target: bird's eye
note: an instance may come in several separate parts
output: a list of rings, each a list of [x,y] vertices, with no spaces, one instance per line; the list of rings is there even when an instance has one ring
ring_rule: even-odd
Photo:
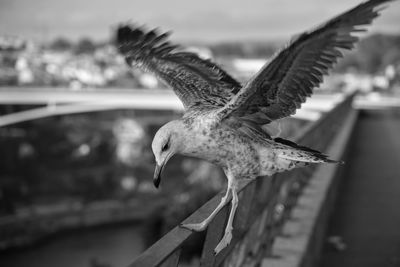
[[[162,151],[166,151],[169,147],[169,142],[167,142],[163,145],[162,150]]]

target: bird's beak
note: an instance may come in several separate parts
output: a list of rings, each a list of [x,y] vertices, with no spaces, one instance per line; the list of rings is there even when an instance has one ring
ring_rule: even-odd
[[[161,173],[163,169],[165,164],[163,162],[160,166],[157,162],[156,165],[154,174],[153,181],[155,187],[158,188],[161,180]]]
[[[154,173],[153,182],[156,188],[158,188],[161,181],[161,175],[165,165],[173,155],[175,153],[171,153],[166,156],[166,158],[159,164],[160,163],[156,162],[155,172]]]

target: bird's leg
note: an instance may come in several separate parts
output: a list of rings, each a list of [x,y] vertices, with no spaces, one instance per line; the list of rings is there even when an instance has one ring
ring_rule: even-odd
[[[206,219],[199,223],[187,224],[181,224],[180,226],[187,229],[194,231],[201,231],[205,230],[208,225],[216,215],[224,206],[228,201],[231,188],[228,186],[226,193],[221,199],[220,203],[218,205],[214,210]]]
[[[225,229],[225,233],[223,237],[214,250],[215,253],[217,254],[223,249],[229,245],[232,239],[233,221],[238,204],[238,200],[237,189],[236,187],[232,187],[232,195],[231,208],[226,228]]]

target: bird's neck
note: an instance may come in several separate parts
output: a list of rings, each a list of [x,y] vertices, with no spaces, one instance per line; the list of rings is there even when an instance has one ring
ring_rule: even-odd
[[[186,127],[180,139],[181,141],[180,154],[187,156],[203,159],[211,162],[217,164],[219,163],[220,156],[217,147],[215,143],[217,141],[212,138],[213,132],[209,129],[205,129],[199,130],[193,127]]]

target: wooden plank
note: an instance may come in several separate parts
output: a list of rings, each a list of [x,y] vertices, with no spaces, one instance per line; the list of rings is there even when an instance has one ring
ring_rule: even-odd
[[[178,249],[170,255],[166,260],[164,260],[160,266],[161,267],[177,267],[179,263],[180,253],[181,253],[181,249]]]
[[[191,231],[177,226],[174,228],[139,256],[134,262],[129,265],[129,267],[153,266],[157,266],[167,257],[180,247],[185,240],[190,237],[194,233]],[[219,203],[221,198],[225,193],[224,191],[218,194],[206,203],[181,223],[194,223],[199,222],[205,219],[215,208]],[[250,182],[244,184],[239,187],[239,192],[241,192],[244,188],[248,186]],[[220,211],[221,214],[226,207]],[[214,220],[218,219],[218,214],[217,216]],[[210,229],[211,223],[209,227]]]
[[[259,249],[260,240],[258,240],[261,235],[259,235],[261,224],[265,225],[265,220],[267,212],[262,212],[265,208],[265,202],[260,200],[266,200],[265,194],[267,194],[270,182],[269,177],[260,177],[255,181],[251,183],[252,184],[244,189],[239,203],[237,218],[234,223],[236,229],[235,238],[232,245],[226,249],[219,255],[216,258],[215,266],[220,266],[239,267],[243,264],[248,261],[249,255],[254,255],[253,250],[254,248]],[[246,204],[247,202],[251,204]]]
[[[191,236],[193,232],[184,228],[178,226],[174,228],[144,252],[129,266],[132,267],[153,266],[157,266],[167,257],[178,249],[187,238]],[[183,223],[190,223],[199,222],[206,218],[211,212],[218,204],[222,195],[222,192],[214,197],[193,214],[183,221]]]
[[[215,264],[216,256],[214,250],[223,236],[228,215],[228,210],[229,206],[225,206],[218,214],[210,224],[208,227],[206,237],[203,248],[200,264],[201,267],[210,267],[217,266]]]
[[[239,202],[237,210],[237,216],[235,216],[235,219],[233,223],[234,229],[236,229],[236,231],[244,232],[248,227],[249,220],[253,205],[254,204],[256,195],[255,196],[257,182],[255,181],[253,182],[252,182],[240,193],[239,198]]]
[[[220,266],[221,263],[231,254],[238,242],[242,240],[244,235],[247,231],[249,227],[249,216],[252,209],[252,206],[254,202],[256,186],[256,182],[253,181],[240,193],[239,198],[238,209],[237,207],[236,215],[233,222],[233,238],[229,246],[219,253],[216,257],[216,262],[215,266]]]

